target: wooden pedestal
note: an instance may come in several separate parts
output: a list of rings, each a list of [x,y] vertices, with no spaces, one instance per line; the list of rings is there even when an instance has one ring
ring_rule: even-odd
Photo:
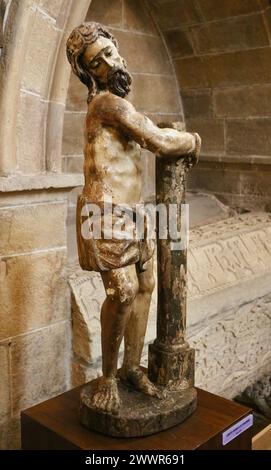
[[[22,449],[27,450],[111,450],[225,450],[251,450],[252,426],[226,445],[222,446],[222,433],[236,423],[251,413],[250,409],[202,390],[198,389],[198,406],[196,411],[184,422],[167,430],[147,437],[133,438],[117,438],[107,437],[83,428],[78,419],[79,394],[82,386],[49,400],[22,412]]]

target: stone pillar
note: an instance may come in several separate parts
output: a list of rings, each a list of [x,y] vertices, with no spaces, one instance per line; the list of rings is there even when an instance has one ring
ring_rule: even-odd
[[[154,342],[149,348],[149,358],[148,373],[151,380],[160,385],[181,388],[187,388],[194,385],[194,350],[190,348],[185,339],[187,302],[187,248],[181,249],[173,249],[173,244],[182,240],[173,240],[167,224],[167,239],[157,239],[157,274],[158,292],[157,315],[157,337]],[[181,233],[182,224],[181,211],[181,205],[185,203],[185,182],[187,171],[194,164],[192,156],[185,156],[181,158],[166,158],[156,157],[156,186],[157,204],[163,203],[167,209],[167,214],[170,214],[169,209],[170,205],[175,204],[177,208],[177,225],[178,233]]]

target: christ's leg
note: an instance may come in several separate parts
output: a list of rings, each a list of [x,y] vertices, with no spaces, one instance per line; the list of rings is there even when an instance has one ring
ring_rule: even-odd
[[[107,412],[117,412],[120,405],[116,379],[119,348],[131,313],[131,306],[135,298],[138,291],[138,282],[135,264],[127,267],[117,269],[102,273],[102,278],[107,296],[102,307],[101,314],[102,358],[102,366],[103,376],[98,379],[97,383],[97,387],[91,398],[91,402],[92,406]]]
[[[150,305],[152,293],[155,285],[153,271],[153,261],[152,259],[148,262],[148,266],[146,271],[138,275],[139,289],[131,308],[131,314],[128,321],[124,336],[125,342],[125,349],[123,365],[120,374],[121,377],[133,383],[134,387],[147,394],[161,398],[161,393],[157,389],[142,371],[140,367],[140,363],[147,326]]]

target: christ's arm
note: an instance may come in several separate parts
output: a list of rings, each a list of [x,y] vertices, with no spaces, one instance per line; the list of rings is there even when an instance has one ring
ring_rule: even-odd
[[[180,156],[189,154],[195,151],[196,143],[196,138],[195,134],[185,132],[181,132],[170,128],[159,128],[147,117],[136,111],[133,105],[126,100],[110,93],[106,93],[97,99],[95,105],[95,112],[103,123],[122,129],[123,133],[138,143],[142,147],[154,153],[159,156]]]

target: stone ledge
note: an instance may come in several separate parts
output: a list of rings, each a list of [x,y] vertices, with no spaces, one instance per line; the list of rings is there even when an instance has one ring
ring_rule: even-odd
[[[0,192],[6,192],[25,191],[46,189],[57,188],[71,188],[83,185],[83,174],[68,174],[60,173],[62,174],[44,173],[46,174],[26,175],[18,175],[7,177],[0,177]]]
[[[201,154],[200,158],[200,162],[206,162],[233,163],[238,163],[236,164],[245,163],[252,164],[267,165],[271,165],[271,157],[269,156],[253,155],[218,155],[217,153],[213,154],[207,153],[209,154]]]
[[[215,321],[209,318],[197,333],[188,334],[189,345],[196,350],[196,384],[217,394],[230,398],[236,395],[246,388],[249,384],[254,382],[261,377],[263,373],[271,373],[270,335],[271,331],[271,298],[270,294],[241,305],[236,304],[234,308],[220,315]],[[241,287],[246,290],[246,285]]]
[[[242,280],[237,284],[208,295],[198,298],[188,297],[188,304],[187,329],[189,337],[198,334],[203,328],[224,320],[225,316],[239,306],[249,305],[256,301],[263,299],[270,294],[271,274],[269,273],[258,277]]]
[[[190,246],[188,260],[188,291],[192,300],[213,294],[233,286],[270,274],[271,246],[271,214],[258,212],[240,215],[194,229],[190,234]]]

